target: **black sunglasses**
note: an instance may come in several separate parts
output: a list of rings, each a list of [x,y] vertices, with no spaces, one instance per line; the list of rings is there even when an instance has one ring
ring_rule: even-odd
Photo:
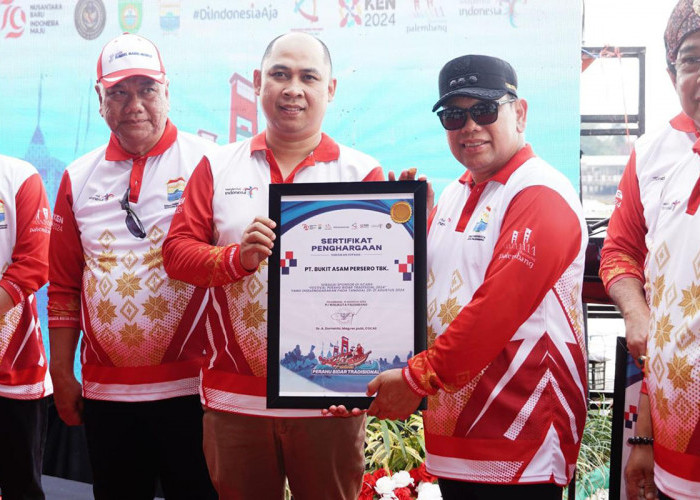
[[[129,202],[130,187],[129,186],[120,202],[121,208],[126,211],[127,214],[125,220],[127,228],[132,235],[141,239],[145,238],[146,234],[144,227],[142,223],[136,214],[131,208]]]
[[[514,99],[510,99],[505,101],[481,101],[469,108],[465,108],[451,107],[440,110],[437,114],[443,127],[447,130],[457,130],[462,128],[466,123],[469,115],[477,125],[488,125],[494,123],[498,118],[498,111],[500,105],[516,101]]]

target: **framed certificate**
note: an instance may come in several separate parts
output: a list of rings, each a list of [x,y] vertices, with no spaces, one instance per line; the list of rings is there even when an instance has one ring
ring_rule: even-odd
[[[426,348],[426,183],[421,181],[382,182],[270,184],[270,217],[277,222],[275,246],[269,264],[267,403],[270,408],[325,408],[334,404],[343,404],[348,407],[367,408],[373,398],[365,396],[367,383],[382,371],[404,367],[412,355]]]

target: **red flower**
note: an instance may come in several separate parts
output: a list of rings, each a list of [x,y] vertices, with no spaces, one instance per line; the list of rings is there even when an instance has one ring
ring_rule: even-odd
[[[377,469],[373,474],[375,480],[375,484],[376,484],[376,480],[380,478],[388,475],[387,471],[383,468],[379,468],[381,469]]]
[[[410,487],[414,495],[416,495],[416,489],[420,481],[419,476],[418,470],[419,468],[417,467],[415,468],[410,470],[409,473],[412,479],[413,479],[413,483]]]
[[[373,500],[375,496],[375,492],[374,488],[377,479],[374,475],[370,473],[366,473],[363,477],[362,488],[358,500]]]
[[[401,487],[403,488],[398,488],[394,490],[394,494],[397,498],[399,500],[412,500],[413,496],[412,497],[411,490],[407,487]]]
[[[418,467],[413,469],[409,472],[411,476],[414,480],[414,486],[416,486],[421,482],[425,482],[432,483],[437,481],[437,477],[432,475],[427,471],[424,462]]]

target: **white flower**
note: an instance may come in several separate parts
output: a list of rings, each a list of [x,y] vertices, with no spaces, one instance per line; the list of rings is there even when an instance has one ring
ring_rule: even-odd
[[[442,496],[438,484],[422,481],[424,482],[420,482],[416,489],[417,493],[418,493],[417,500],[442,500]]]
[[[378,479],[374,488],[377,493],[381,496],[388,495],[388,498],[392,498],[395,485],[393,479],[387,476],[385,476]]]
[[[414,480],[407,471],[401,471],[396,473],[392,476],[392,480],[396,488],[406,487],[413,484]]]

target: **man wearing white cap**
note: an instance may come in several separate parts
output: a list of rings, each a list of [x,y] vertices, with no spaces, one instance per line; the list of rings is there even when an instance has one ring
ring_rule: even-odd
[[[162,267],[161,247],[186,182],[200,159],[214,145],[200,138],[177,130],[167,117],[169,109],[168,82],[158,49],[148,39],[125,33],[108,42],[97,61],[97,90],[101,114],[112,131],[109,143],[81,157],[66,168],[57,196],[50,248],[49,327],[51,350],[50,370],[55,384],[55,403],[60,416],[69,425],[85,424],[96,499],[154,498],[156,479],[160,479],[166,498],[198,499],[215,498],[202,452],[202,411],[198,399],[199,372],[203,354],[202,314],[207,292],[169,278]],[[81,328],[83,332],[81,347],[82,385],[75,378],[72,366]]]

